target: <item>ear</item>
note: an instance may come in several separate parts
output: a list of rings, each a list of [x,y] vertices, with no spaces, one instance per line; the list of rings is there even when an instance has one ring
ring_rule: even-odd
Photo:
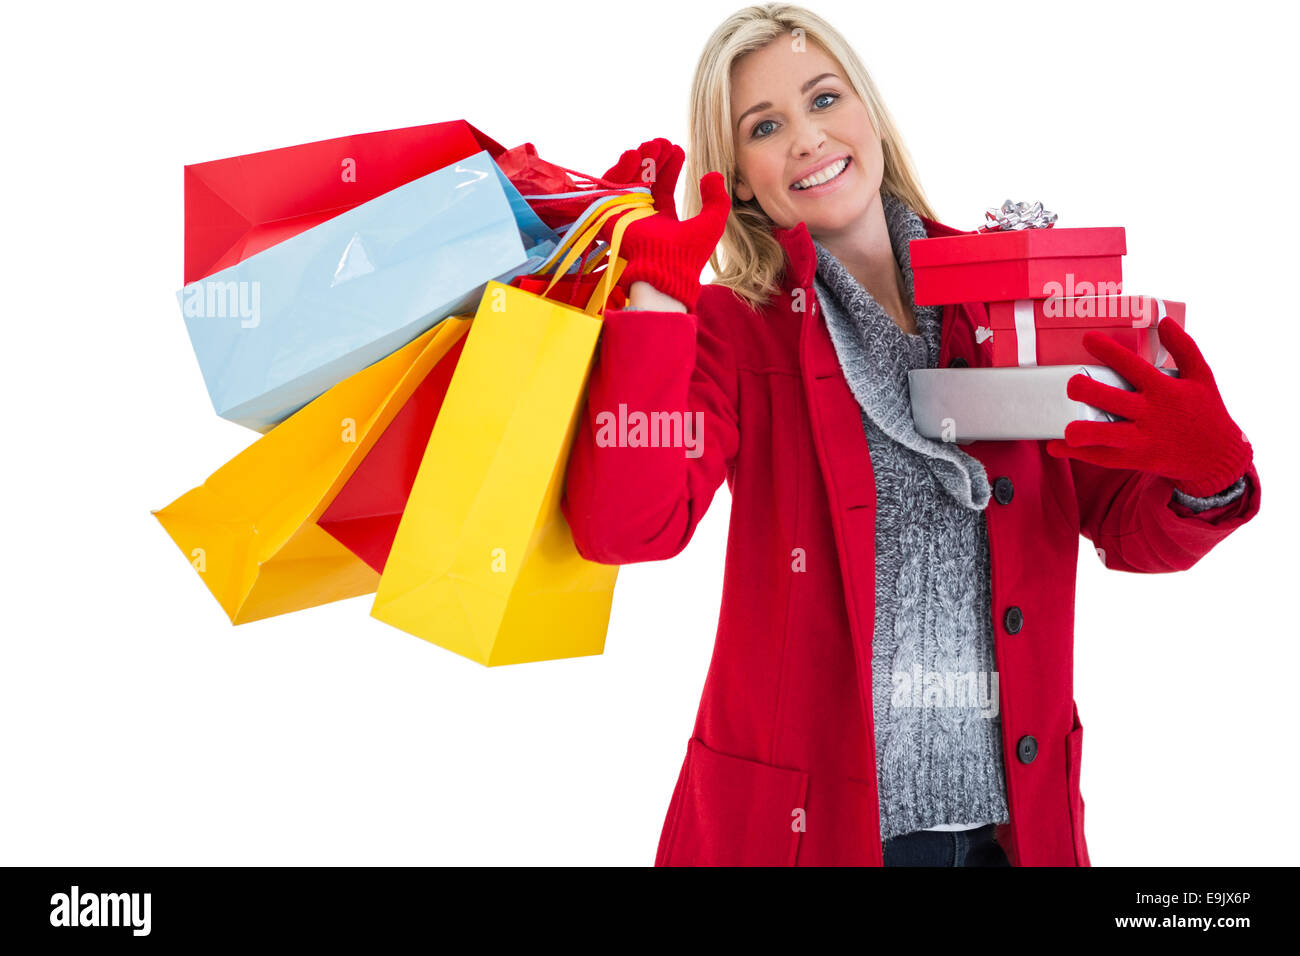
[[[753,199],[755,195],[748,185],[742,181],[738,180],[735,187],[735,195],[742,201],[747,202]]]

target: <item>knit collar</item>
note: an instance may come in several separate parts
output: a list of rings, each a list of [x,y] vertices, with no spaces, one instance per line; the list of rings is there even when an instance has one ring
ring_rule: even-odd
[[[901,351],[908,361],[908,368],[932,368],[937,365],[940,348],[942,307],[932,306],[912,308],[918,330],[916,334],[906,334],[833,254],[817,240],[813,240],[817,263],[815,276],[835,297],[860,328],[861,335],[873,339],[884,336],[895,351]],[[910,263],[910,241],[926,238],[925,229],[919,216],[901,200],[891,195],[881,194],[881,203],[893,253],[902,277],[902,296],[909,305],[915,302],[914,279]]]
[[[936,367],[940,348],[942,308],[913,306],[919,333],[907,335],[833,254],[813,240],[816,263],[814,281],[816,294],[845,377],[863,412],[886,436],[922,455],[937,479],[960,506],[979,511],[987,505],[991,491],[983,464],[951,443],[924,437],[914,430],[907,374],[912,369]],[[900,199],[882,193],[881,200],[892,249],[903,277],[903,293],[909,303],[915,302],[909,243],[927,234],[921,218]]]

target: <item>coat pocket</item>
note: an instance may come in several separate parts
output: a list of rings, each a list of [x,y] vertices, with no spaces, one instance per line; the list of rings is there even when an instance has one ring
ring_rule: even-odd
[[[686,761],[667,844],[664,866],[794,866],[803,826],[808,773],[723,753],[708,746],[697,736],[689,741]]]
[[[1068,808],[1072,832],[1076,866],[1091,867],[1084,830],[1084,815],[1085,807],[1080,788],[1080,777],[1083,729],[1078,717],[1077,703],[1073,703],[1073,726],[1066,738]]]

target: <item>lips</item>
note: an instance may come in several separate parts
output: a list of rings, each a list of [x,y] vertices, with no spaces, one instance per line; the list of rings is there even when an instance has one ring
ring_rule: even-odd
[[[851,163],[851,157],[847,155],[842,155],[826,161],[814,169],[804,173],[790,185],[789,190],[794,191],[805,191],[817,188],[839,178],[848,168]],[[807,187],[799,187],[798,183],[802,182],[810,177],[815,176],[835,167],[841,164],[843,168],[833,177]]]

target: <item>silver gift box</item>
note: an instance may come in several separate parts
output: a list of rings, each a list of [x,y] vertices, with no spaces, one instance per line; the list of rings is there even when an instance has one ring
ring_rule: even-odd
[[[1107,422],[1123,419],[1067,396],[1067,382],[1073,375],[1082,373],[1105,384],[1131,391],[1133,387],[1108,366],[1074,364],[1057,366],[923,369],[909,371],[909,386],[914,424],[920,435],[961,444],[978,440],[1034,440],[1063,438],[1067,423],[1078,420]],[[1177,377],[1177,370],[1160,368],[1162,372]]]

